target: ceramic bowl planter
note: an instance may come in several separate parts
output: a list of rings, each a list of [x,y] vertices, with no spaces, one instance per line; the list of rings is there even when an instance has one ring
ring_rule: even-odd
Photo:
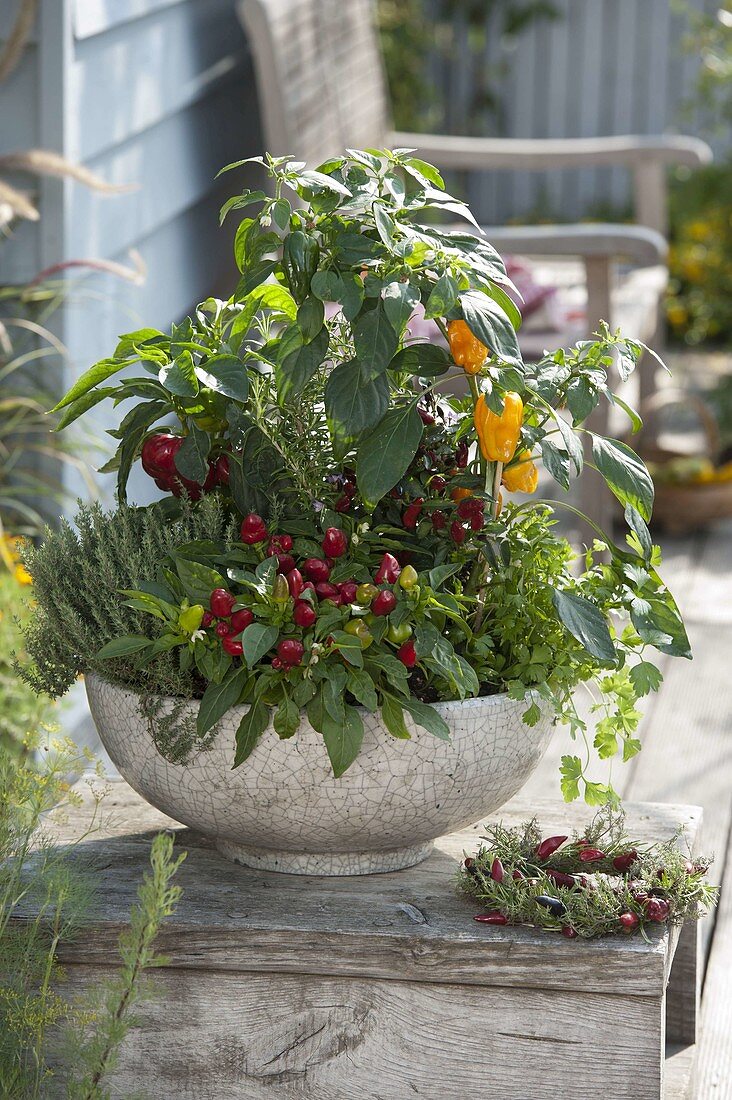
[[[553,728],[553,716],[546,710],[533,728],[521,721],[527,705],[504,694],[436,705],[451,729],[451,742],[442,741],[410,724],[411,741],[395,740],[385,730],[378,715],[364,714],[365,736],[359,757],[341,778],[334,779],[322,737],[304,723],[294,739],[281,741],[273,730],[266,732],[248,760],[235,771],[231,767],[235,733],[244,708],[232,708],[221,721],[215,742],[184,765],[169,763],[156,749],[146,718],[141,713],[139,696],[92,675],[86,678],[90,707],[101,738],[113,762],[130,785],[157,808],[212,839],[223,856],[253,867],[298,874],[348,875],[390,871],[414,865],[428,856],[436,837],[466,826],[498,808],[522,786],[546,750]]]

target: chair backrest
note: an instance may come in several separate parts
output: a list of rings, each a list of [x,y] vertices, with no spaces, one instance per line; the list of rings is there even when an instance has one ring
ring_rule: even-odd
[[[371,0],[240,0],[239,11],[252,50],[265,149],[275,155],[292,155],[314,166],[348,147],[379,147],[390,126],[388,99],[380,49],[374,25]]]

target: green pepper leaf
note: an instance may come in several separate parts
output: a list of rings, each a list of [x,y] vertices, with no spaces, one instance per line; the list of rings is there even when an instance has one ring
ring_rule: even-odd
[[[241,637],[243,648],[243,658],[250,669],[268,652],[278,639],[279,633],[278,628],[258,623],[253,623],[245,629]]]
[[[357,456],[357,482],[362,496],[370,505],[375,505],[402,477],[415,455],[423,433],[423,425],[414,401],[408,404],[390,409],[376,426],[360,443]]]
[[[127,366],[135,360],[127,359],[108,358],[98,361],[83,374],[55,406],[52,411],[56,412],[65,407],[84,395],[90,390]]]
[[[363,373],[367,377],[373,378],[386,370],[397,349],[398,337],[388,318],[382,302],[380,300],[375,307],[359,317],[353,327],[353,336],[356,355],[362,366]]]
[[[460,295],[460,302],[464,319],[472,333],[501,361],[521,369],[523,364],[515,330],[506,314],[494,300],[483,293],[471,291]]]
[[[571,592],[553,589],[551,593],[552,599],[560,619],[568,631],[595,657],[600,661],[617,663],[617,656],[606,620],[598,607],[586,598]]]
[[[339,778],[355,760],[360,750],[364,733],[362,717],[355,707],[345,705],[343,719],[336,721],[324,710],[322,722],[322,733],[335,778]]]
[[[208,457],[211,447],[211,440],[208,434],[198,427],[195,423],[191,423],[188,435],[184,437],[182,445],[176,453],[174,459],[175,468],[181,476],[200,485],[204,483],[208,475]]]
[[[218,722],[229,709],[237,703],[249,675],[248,669],[241,666],[236,669],[232,668],[220,683],[211,683],[207,687],[200,704],[197,719],[197,734],[202,737]]]
[[[648,470],[642,460],[630,447],[618,440],[606,438],[592,434],[592,448],[595,464],[612,492],[625,505],[631,504],[647,522],[651,518],[654,499],[654,486]]]
[[[249,389],[249,381],[246,366],[238,357],[224,354],[210,357],[195,368],[195,374],[201,383],[214,391],[232,399],[243,403],[247,401]]]
[[[126,635],[112,640],[104,645],[97,653],[97,658],[105,660],[129,655],[133,653],[138,653],[152,644],[150,639],[142,636],[132,635]]]
[[[389,383],[385,374],[371,379],[364,373],[358,360],[351,360],[337,366],[330,374],[325,389],[325,405],[327,418],[333,434],[342,439],[353,439],[376,424],[383,416],[389,406]]]
[[[402,700],[402,705],[410,714],[417,725],[441,740],[450,741],[451,737],[448,724],[436,710],[430,704],[424,703],[411,696],[407,699]]]
[[[250,756],[262,734],[269,724],[269,710],[260,698],[251,705],[239,724],[236,735],[236,750],[233,768],[237,768]]]

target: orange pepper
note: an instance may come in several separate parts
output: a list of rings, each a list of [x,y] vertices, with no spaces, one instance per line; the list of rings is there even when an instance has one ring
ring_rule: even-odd
[[[536,490],[538,482],[538,471],[536,465],[531,459],[531,451],[522,452],[519,462],[503,471],[502,482],[510,492],[517,492],[532,493]]]
[[[453,501],[458,503],[462,500],[472,496],[471,490],[463,487],[457,487],[452,490],[450,494]]]
[[[479,373],[488,355],[488,348],[479,340],[474,335],[464,320],[455,320],[449,322],[447,327],[450,350],[455,363],[463,368],[466,374],[474,375]]]
[[[523,416],[523,402],[518,394],[510,391],[504,395],[504,406],[500,415],[495,413],[488,406],[482,393],[479,397],[474,412],[474,422],[482,455],[486,460],[505,463],[510,462],[514,455],[520,434]]]

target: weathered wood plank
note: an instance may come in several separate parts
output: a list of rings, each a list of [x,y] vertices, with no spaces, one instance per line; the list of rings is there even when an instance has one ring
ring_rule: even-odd
[[[730,976],[732,965],[732,834],[728,842],[726,868],[721,899],[704,982],[701,1021],[701,1036],[698,1055],[699,1094],[700,1100],[713,1100],[727,1097],[732,1083],[732,997],[730,993]]]
[[[180,829],[176,841],[190,853],[180,872],[184,900],[162,935],[162,948],[177,966],[229,970],[290,971],[527,988],[535,984],[537,952],[542,960],[542,984],[547,988],[615,992],[620,981],[627,997],[652,995],[662,988],[676,941],[662,929],[654,930],[650,946],[640,938],[578,942],[521,929],[487,929],[472,922],[473,905],[455,893],[452,883],[463,850],[473,850],[482,829],[477,826],[438,841],[435,854],[418,867],[398,873],[350,878],[310,878],[256,872],[224,861],[206,841]],[[126,917],[140,879],[152,831],[171,823],[119,783],[115,785],[105,811],[115,817],[99,837],[85,842],[83,856],[91,860],[99,877],[103,911],[94,924],[94,936],[64,950],[64,960],[108,962],[114,958],[116,937]],[[691,834],[698,823],[698,811],[690,807],[638,806],[629,809],[631,827],[648,838],[671,835],[680,820],[688,821]],[[539,803],[507,806],[497,817],[514,825],[535,812],[547,830],[581,825],[590,817],[586,807]],[[414,921],[415,910],[425,919]],[[84,822],[77,817],[74,830]]]
[[[514,990],[433,984],[246,973],[237,975],[167,971],[156,974],[157,997],[139,1012],[142,1026],[130,1033],[111,1081],[116,1095],[124,1096],[152,1082],[157,1095],[189,1100],[404,1100],[412,1095],[431,1100],[463,1100],[473,1095],[503,1100],[587,1100],[589,1082],[602,1083],[602,1092],[616,1100],[651,1099],[660,1095],[662,1025],[659,1000],[532,989]],[[67,971],[71,989],[103,976],[103,970],[73,967]]]

